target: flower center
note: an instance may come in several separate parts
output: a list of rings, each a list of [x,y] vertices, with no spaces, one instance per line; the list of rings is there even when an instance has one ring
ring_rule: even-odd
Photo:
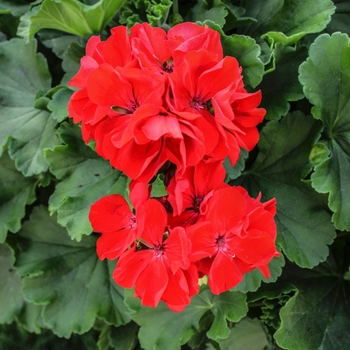
[[[136,224],[136,216],[134,215],[130,215],[129,218],[129,224],[125,227],[133,228]]]
[[[111,109],[115,112],[124,115],[129,114],[133,114],[139,106],[139,105],[135,99],[134,101],[130,101],[127,107],[126,108],[118,106],[112,106]]]
[[[172,59],[168,59],[170,60],[164,62],[162,66],[163,71],[165,71],[167,73],[172,73],[174,69],[173,59],[172,61]]]
[[[216,239],[216,245],[217,249],[223,252],[228,253],[228,252],[230,249],[228,245],[227,244],[227,238],[221,235],[219,235]]]
[[[164,256],[164,249],[162,245],[158,245],[160,246],[155,246],[154,249],[154,255],[158,257],[162,256],[163,254]]]
[[[214,109],[212,105],[211,100],[206,101],[202,96],[198,95],[199,96],[195,96],[189,104],[190,106],[191,107],[198,111],[207,110],[213,115],[214,115]]]
[[[200,196],[196,197],[194,197],[193,202],[193,210],[197,213],[201,212],[200,211],[200,206],[204,198]]]
[[[190,107],[191,107],[199,111],[205,109],[205,102],[203,98],[199,96],[195,96],[190,103]]]

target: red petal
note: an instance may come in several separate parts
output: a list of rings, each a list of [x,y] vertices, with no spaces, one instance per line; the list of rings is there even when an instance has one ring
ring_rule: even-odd
[[[111,35],[104,43],[102,54],[106,62],[110,64],[114,67],[124,67],[132,61],[132,56],[129,38],[127,31],[127,27],[123,26],[119,26],[111,29]]]
[[[208,284],[213,294],[217,295],[230,289],[237,285],[243,278],[242,274],[235,263],[233,258],[225,255],[220,250],[215,257],[212,264],[209,274],[209,279]]]
[[[80,62],[81,65],[79,70],[77,74],[69,81],[68,86],[83,88],[86,87],[89,74],[98,67],[98,63],[92,58],[88,56],[83,56]]]
[[[245,214],[246,208],[244,199],[242,195],[238,190],[233,187],[224,187],[226,188],[219,189],[214,192],[212,197],[208,203],[208,210],[206,218],[212,222],[214,230],[220,234],[224,234],[233,230],[241,229],[242,224],[242,220]]]
[[[135,292],[139,298],[141,298],[143,305],[147,306],[156,307],[158,304],[167,286],[169,278],[166,268],[161,257],[153,257],[149,264],[142,272],[136,282]]]
[[[211,222],[205,221],[206,222],[201,222],[187,228],[186,231],[191,241],[192,248],[190,260],[194,262],[204,258],[213,256],[216,254],[217,250],[216,238],[216,234],[213,227]]]
[[[243,261],[250,265],[254,267],[265,265],[270,262],[275,255],[276,249],[274,241],[268,233],[257,230],[249,230],[248,236],[241,238],[237,236],[231,239],[229,244],[231,248],[235,255]]]
[[[162,296],[161,300],[165,302],[172,311],[178,312],[183,310],[190,302],[189,290],[187,280],[184,272],[180,269],[174,274],[168,272],[168,278],[169,278],[167,286]]]
[[[116,283],[125,288],[132,288],[135,284],[140,275],[143,271],[150,263],[154,256],[153,250],[148,250],[134,251],[134,249],[130,249],[120,256],[115,271],[114,269],[113,278]]]
[[[269,279],[271,274],[270,275],[270,271],[268,265],[263,265],[265,266],[258,266],[258,268],[263,275],[266,279]]]
[[[137,181],[131,181],[130,186],[129,184],[130,190],[130,195],[129,193],[130,200],[133,206],[136,210],[146,202],[150,197],[150,193],[151,189],[148,184],[143,182]]]
[[[134,101],[133,90],[131,84],[125,80],[121,80],[120,76],[112,66],[108,64],[102,64],[89,75],[87,86],[88,94],[91,101],[99,105],[108,106],[116,106],[128,109],[132,101]]]
[[[97,240],[96,244],[96,248],[98,256],[102,260],[106,258],[110,260],[113,260],[117,258],[130,246],[134,243],[137,238],[137,232],[135,228],[133,229],[130,228],[128,229],[121,230],[117,232],[106,232],[102,233],[101,237]]]
[[[186,234],[184,229],[181,227],[177,227],[172,230],[168,238],[164,241],[163,245],[164,253],[164,259],[166,263],[170,268],[173,274],[180,268],[185,269],[189,268],[190,264],[189,260],[190,246],[190,242]]]
[[[160,202],[155,199],[150,199],[145,202],[142,207],[138,210],[137,214],[138,234],[144,241],[150,244],[154,247],[161,246],[163,243],[163,236],[167,223],[167,214],[164,207]]]
[[[90,209],[89,215],[89,219],[93,228],[97,232],[114,232],[131,226],[132,220],[134,216],[129,207],[125,199],[120,195],[115,194],[103,197],[92,205]]]

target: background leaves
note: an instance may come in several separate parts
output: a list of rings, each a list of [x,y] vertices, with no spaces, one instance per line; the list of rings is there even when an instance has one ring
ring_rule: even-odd
[[[8,146],[10,157],[15,160],[17,168],[26,176],[30,176],[34,174],[40,174],[48,169],[48,164],[44,158],[43,149],[52,147],[59,143],[54,130],[56,123],[45,110],[36,109],[33,104],[37,91],[44,91],[50,88],[51,79],[48,70],[45,58],[40,54],[36,53],[37,45],[35,40],[26,45],[22,39],[13,39],[0,43],[0,79],[2,83],[0,91],[0,153],[9,141]]]
[[[74,348],[107,350],[116,349],[250,349],[349,349],[350,242],[349,238],[350,146],[349,98],[350,94],[349,3],[343,0],[277,0],[249,1],[195,0],[174,2],[170,0],[38,0],[0,0],[0,325],[0,348],[18,347],[36,349]],[[258,270],[252,270],[236,288],[219,296],[212,295],[205,285],[184,312],[174,313],[161,304],[155,309],[143,307],[130,290],[122,291],[110,278],[115,264],[98,261],[95,251],[97,234],[93,233],[87,215],[91,204],[105,194],[118,193],[127,196],[128,179],[95,153],[93,144],[86,146],[82,140],[80,128],[68,119],[67,103],[73,91],[66,86],[79,67],[88,37],[95,34],[105,40],[111,27],[121,24],[131,25],[145,21],[166,29],[184,20],[198,22],[220,32],[225,55],[235,56],[243,69],[245,88],[250,91],[262,90],[263,106],[267,111],[265,121],[260,125],[260,144],[250,153],[242,152],[238,164],[233,168],[226,161],[227,183],[244,185],[254,197],[261,191],[264,201],[277,197],[278,248],[282,255],[270,262],[271,279],[265,279]],[[153,186],[153,194],[165,195],[164,185],[159,176]],[[53,333],[67,338],[57,338]]]
[[[311,178],[313,187],[320,193],[329,193],[329,207],[334,213],[332,219],[338,229],[343,230],[350,230],[350,198],[345,194],[350,192],[350,186],[348,174],[350,173],[350,68],[349,58],[350,54],[349,37],[344,34],[336,33],[331,36],[325,34],[317,38],[310,48],[309,57],[305,63],[300,67],[300,80],[304,87],[304,93],[313,105],[312,112],[315,118],[322,121],[328,133],[328,139],[326,143],[330,151],[330,156],[321,163],[315,167],[315,171]],[[321,69],[324,74],[319,74]]]
[[[19,273],[23,280],[23,292],[26,299],[39,305],[44,305],[42,313],[43,323],[61,337],[69,338],[72,332],[80,334],[90,330],[97,316],[115,325],[125,324],[129,319],[126,313],[127,310],[123,302],[123,293],[120,287],[110,281],[110,276],[114,265],[100,262],[95,253],[95,237],[86,237],[79,243],[70,239],[63,228],[58,224],[54,216],[50,217],[45,207],[36,207],[30,221],[26,222],[19,234],[20,252],[16,264]]]
[[[88,218],[90,207],[93,203],[104,195],[114,193],[125,194],[126,188],[127,178],[121,174],[118,170],[112,168],[107,161],[104,160],[85,144],[81,138],[81,132],[79,126],[72,126],[65,122],[57,131],[60,138],[65,144],[46,151],[46,158],[51,165],[50,170],[58,179],[62,180],[56,187],[54,192],[51,196],[49,202],[49,208],[51,213],[58,212],[58,222],[65,227],[66,227],[70,236],[75,239],[80,240],[83,234],[91,234],[92,228]]]
[[[311,117],[307,117],[300,113],[296,112],[288,115],[280,121],[270,121],[260,133],[259,154],[250,169],[234,182],[247,188],[252,196],[257,196],[261,190],[264,199],[277,198],[277,212],[276,219],[278,230],[277,242],[289,260],[296,262],[299,266],[311,268],[328,257],[328,244],[331,244],[335,236],[334,228],[330,221],[330,215],[326,210],[321,198],[314,194],[308,183],[301,181],[312,168],[309,162],[309,155],[312,147],[320,135],[321,125]]]
[[[86,5],[76,0],[44,0],[41,5],[35,7],[21,18],[21,23],[18,29],[18,35],[29,41],[38,30],[45,28],[55,29],[81,36],[101,32],[107,24],[119,10],[125,0],[101,0],[93,6]]]

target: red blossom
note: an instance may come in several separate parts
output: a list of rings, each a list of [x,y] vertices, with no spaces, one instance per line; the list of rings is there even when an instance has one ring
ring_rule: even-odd
[[[119,259],[112,278],[122,287],[133,288],[144,305],[155,307],[162,300],[174,311],[182,311],[198,291],[198,276],[209,275],[209,287],[216,295],[239,284],[245,273],[258,268],[267,279],[270,275],[268,264],[274,256],[278,256],[276,249],[275,199],[262,204],[260,195],[255,200],[241,187],[232,187],[224,183],[225,173],[223,162],[227,156],[232,166],[238,161],[241,148],[251,151],[260,137],[256,126],[264,119],[265,110],[258,107],[261,101],[261,92],[248,93],[243,86],[242,68],[234,57],[224,57],[219,32],[190,22],[176,25],[167,32],[144,23],[131,27],[129,36],[126,27],[119,26],[111,30],[111,35],[105,42],[96,36],[90,38],[79,71],[68,84],[78,89],[72,96],[67,110],[75,123],[81,123],[83,138],[86,143],[92,138],[96,143],[96,153],[110,161],[112,166],[124,172],[131,179],[129,196],[135,210],[131,210],[125,199],[119,195],[105,196],[92,205],[89,216],[93,229],[102,234],[97,241],[97,254],[102,259]],[[150,184],[158,173],[165,173],[168,196],[150,200],[152,188]]]
[[[267,274],[267,265],[273,257],[279,255],[275,247],[276,228],[271,212],[265,209],[263,204],[251,198],[239,187],[228,187],[215,191],[208,204],[208,209],[205,220],[188,228],[188,233],[192,243],[191,261],[199,261],[198,267],[201,273],[209,275],[209,286],[214,294],[219,294],[237,285],[243,278],[243,274],[257,267]],[[274,206],[271,202],[268,206]]]
[[[190,296],[193,291],[192,282],[188,283],[188,279],[196,278],[196,274],[191,273],[187,275],[182,271],[190,268],[189,253],[190,249],[188,239],[183,228],[178,227],[171,231],[166,231],[167,219],[167,215],[163,206],[157,201],[152,199],[145,202],[138,214],[138,232],[140,236],[140,249],[135,247],[124,253],[119,259],[113,275],[114,280],[120,285],[126,288],[131,288],[135,285],[135,293],[142,301],[143,305],[156,307],[160,300],[164,300],[171,307],[176,311],[183,309],[190,301]],[[196,268],[192,267],[191,270]]]
[[[119,195],[111,195],[102,198],[92,205],[89,214],[89,219],[94,230],[94,231],[102,233],[97,242],[97,253],[100,259],[110,259],[112,260],[118,258],[138,237],[136,222],[136,217],[130,209],[125,199]]]
[[[221,161],[210,159],[211,160],[202,161],[191,167],[187,167],[185,172],[181,177],[177,174],[172,178],[167,188],[168,194],[168,199],[173,209],[173,211],[170,217],[170,227],[183,226],[185,227],[193,224],[197,222],[200,216],[205,215],[207,208],[207,202],[213,193],[214,190],[228,186],[224,182],[226,173]]]

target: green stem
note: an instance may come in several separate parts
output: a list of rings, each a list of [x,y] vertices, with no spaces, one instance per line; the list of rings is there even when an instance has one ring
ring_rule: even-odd
[[[177,0],[173,0],[173,14],[176,15],[179,13],[178,5],[178,1]]]

